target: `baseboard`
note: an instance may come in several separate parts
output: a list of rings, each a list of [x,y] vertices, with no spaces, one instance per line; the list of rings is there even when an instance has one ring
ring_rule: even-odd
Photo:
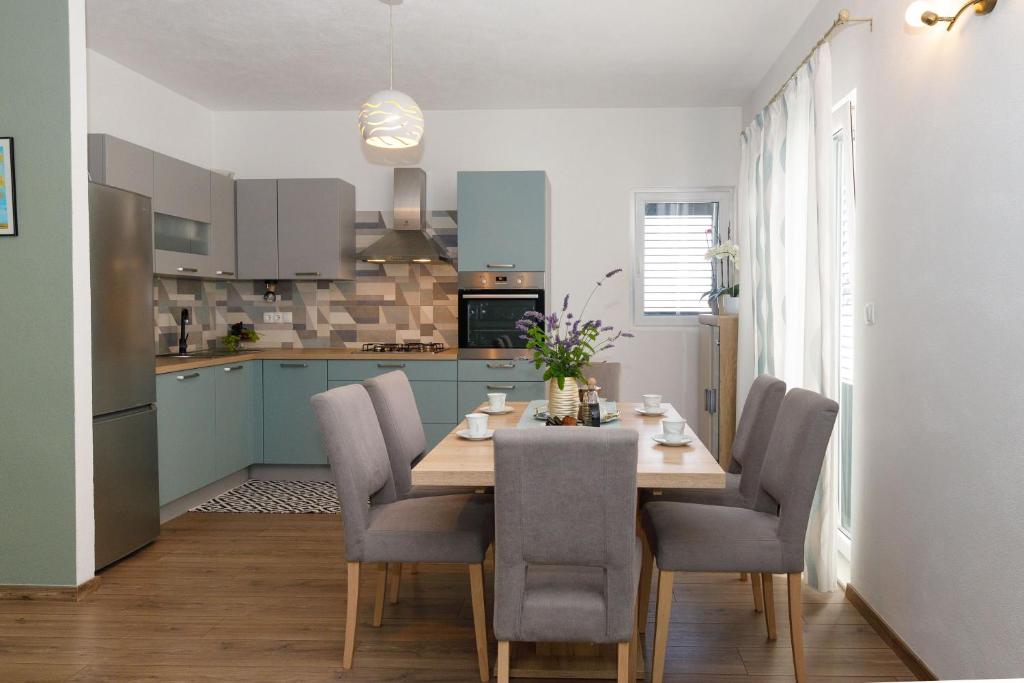
[[[258,480],[277,481],[333,481],[330,465],[275,465],[257,464],[251,466],[249,470],[250,478]]]
[[[189,509],[201,505],[209,500],[246,482],[250,479],[248,467],[169,503],[160,508],[160,523],[163,524],[186,513]]]
[[[884,641],[897,655],[918,680],[925,681],[935,681],[940,680],[925,663],[870,605],[856,590],[849,582],[845,588],[845,597],[860,613]]]
[[[74,602],[79,601],[99,588],[101,581],[100,576],[96,576],[77,586],[66,586],[0,585],[0,600],[47,601]]]

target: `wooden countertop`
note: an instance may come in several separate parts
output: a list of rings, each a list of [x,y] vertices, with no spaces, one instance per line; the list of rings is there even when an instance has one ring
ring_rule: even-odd
[[[457,349],[448,349],[439,353],[417,352],[375,353],[343,348],[321,348],[317,349],[270,349],[248,350],[234,354],[212,357],[199,357],[181,358],[170,356],[159,356],[155,358],[155,371],[157,375],[254,360],[399,360],[422,361],[441,360],[452,361],[457,360]]]

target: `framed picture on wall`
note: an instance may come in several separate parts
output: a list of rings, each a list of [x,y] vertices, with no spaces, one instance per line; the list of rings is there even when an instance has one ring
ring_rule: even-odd
[[[0,137],[0,236],[16,236],[18,230],[16,209],[14,167],[14,143],[12,137]]]

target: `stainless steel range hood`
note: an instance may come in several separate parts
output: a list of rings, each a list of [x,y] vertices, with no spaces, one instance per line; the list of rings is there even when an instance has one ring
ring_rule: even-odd
[[[443,250],[425,231],[427,226],[426,197],[426,174],[421,168],[395,168],[394,173],[394,227],[359,254],[359,260],[375,263],[426,263],[450,260]]]

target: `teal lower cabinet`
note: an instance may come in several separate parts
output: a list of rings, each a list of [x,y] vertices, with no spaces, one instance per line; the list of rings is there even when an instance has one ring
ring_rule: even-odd
[[[322,450],[319,431],[310,401],[312,396],[328,389],[327,361],[321,360],[297,361],[278,361],[264,360],[263,365],[263,462],[267,464],[307,464],[318,465],[327,464],[328,460]]]
[[[410,381],[427,440],[427,450],[433,448],[459,421],[457,409],[457,361],[379,361],[365,360],[329,361],[329,388],[351,384],[356,384],[368,378],[388,372],[399,370],[405,373]]]
[[[158,414],[159,480],[160,505],[169,503],[216,480],[216,464],[213,454],[215,439],[215,378],[218,368],[204,368],[176,373],[159,375],[156,379]]]
[[[546,383],[538,381],[497,381],[485,382],[460,380],[458,384],[458,412],[460,420],[468,413],[472,412],[481,404],[487,402],[487,393],[505,393],[507,402],[527,401],[546,398]]]
[[[253,410],[252,406],[254,363],[239,363],[211,368],[215,376],[215,438],[214,447],[215,479],[223,478],[255,463],[253,437]]]

